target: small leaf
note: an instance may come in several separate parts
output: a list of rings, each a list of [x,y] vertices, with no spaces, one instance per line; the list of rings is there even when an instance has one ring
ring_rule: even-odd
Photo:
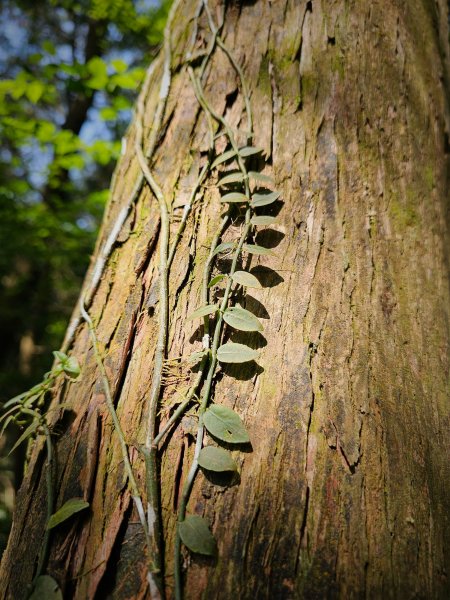
[[[217,357],[220,362],[227,363],[242,363],[257,359],[259,355],[257,351],[243,344],[238,343],[228,342],[219,347],[217,351]]]
[[[257,317],[247,310],[240,307],[231,307],[226,309],[223,315],[224,321],[233,328],[243,331],[262,331],[263,327],[261,323],[257,318]]]
[[[244,194],[239,192],[231,192],[227,194],[226,194],[220,198],[220,202],[223,203],[249,202],[249,198]]]
[[[236,444],[248,443],[250,440],[248,433],[239,415],[231,409],[221,405],[214,404],[207,409],[204,414],[204,424],[209,433],[218,439],[228,443],[238,443]]]
[[[45,85],[41,82],[36,80],[27,85],[25,93],[28,98],[33,104],[37,103],[43,94],[45,90]]]
[[[250,146],[245,146],[247,147],[240,148],[239,151],[240,156],[245,158],[246,157],[256,154],[261,153],[262,149]]]
[[[61,363],[65,363],[68,359],[68,355],[60,351],[53,351],[53,353],[54,357],[58,359]]]
[[[37,578],[35,582],[34,588],[29,600],[63,600],[62,592],[57,582],[53,578],[48,575],[42,575]]]
[[[229,150],[218,156],[214,161],[211,166],[211,169],[213,169],[224,162],[225,162],[234,157],[236,154],[234,150]]]
[[[221,178],[218,184],[219,187],[233,183],[241,182],[244,180],[244,176],[241,172],[237,171],[239,172],[234,172]]]
[[[222,448],[220,448],[213,446],[206,446],[200,451],[198,459],[198,464],[203,468],[207,470],[216,472],[233,471],[237,471],[237,466],[230,453]]]
[[[212,556],[216,553],[216,542],[205,519],[196,515],[188,515],[183,522],[178,523],[178,530],[181,539],[188,549],[196,553]]]
[[[235,242],[225,242],[220,244],[219,244],[214,251],[212,256],[214,256],[218,254],[227,250],[233,249],[237,246]]]
[[[244,244],[243,246],[243,250],[256,255],[274,255],[273,251],[267,248],[258,245],[252,244]]]
[[[275,217],[262,215],[263,216],[253,216],[251,219],[251,224],[257,226],[267,226],[272,224],[276,221]]]
[[[219,274],[214,277],[211,280],[208,285],[208,288],[210,288],[216,285],[221,281],[227,277],[227,276],[223,274]]]
[[[27,397],[30,392],[30,390],[27,391],[22,393],[10,399],[6,402],[3,405],[3,409],[7,408],[15,404],[20,404],[23,399]]]
[[[258,288],[258,289],[262,287],[260,283],[256,277],[250,273],[245,271],[236,271],[232,276],[233,281],[237,283],[246,287]]]
[[[51,516],[49,520],[47,525],[47,529],[50,530],[71,517],[73,515],[89,507],[89,502],[84,501],[82,498],[72,498],[63,504],[63,505],[58,511]]]
[[[251,202],[251,206],[254,208],[263,206],[268,205],[272,203],[279,198],[280,192],[275,191],[267,194],[253,194]]]
[[[38,420],[34,420],[27,428],[22,434],[11,449],[9,453],[9,455],[11,454],[26,440],[36,431],[39,425],[39,421]]]
[[[207,305],[196,310],[187,317],[187,320],[192,320],[198,318],[204,317],[211,314],[216,312],[218,308],[217,305]]]
[[[70,377],[77,378],[80,374],[80,367],[78,362],[76,358],[72,356],[67,359],[67,360],[63,365],[63,369],[66,374]]]
[[[4,433],[10,422],[14,419],[14,415],[10,415],[5,418],[4,422],[0,431],[0,438],[2,437]]]
[[[255,179],[255,180],[260,182],[274,184],[274,182],[273,178],[267,175],[258,172],[250,171],[248,173],[249,177]]]

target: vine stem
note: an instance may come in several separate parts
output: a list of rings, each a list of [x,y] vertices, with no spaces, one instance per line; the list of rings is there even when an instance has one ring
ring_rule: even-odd
[[[198,458],[203,445],[204,430],[203,417],[209,402],[212,384],[217,364],[217,352],[221,338],[223,323],[223,315],[229,300],[233,283],[232,276],[235,272],[242,249],[251,229],[251,211],[250,207],[246,210],[245,219],[245,224],[235,251],[224,294],[220,307],[217,319],[212,346],[210,352],[210,362],[207,376],[203,390],[202,398],[199,410],[199,422],[193,460],[182,492],[178,512],[178,524],[185,520],[187,506],[198,469]],[[244,179],[245,193],[248,198],[250,194],[248,175],[245,164],[241,156],[232,130],[224,118],[213,109],[205,97],[200,81],[196,77],[193,69],[189,64],[188,71],[197,99],[208,117],[209,124],[212,117],[222,125],[236,154],[236,158]],[[241,69],[218,35],[218,30],[215,26],[206,0],[202,0],[205,8],[213,35],[213,43],[219,45],[227,55],[240,77],[244,96],[249,130],[247,140],[251,139],[253,135],[253,121],[246,83]],[[174,551],[175,596],[177,600],[182,600],[181,545],[181,540],[177,526]],[[204,276],[202,299],[206,305],[208,301],[208,295],[207,286],[208,278]],[[209,318],[208,315],[205,319],[205,332],[209,325]],[[213,251],[211,251],[208,263],[212,261]]]
[[[40,423],[46,439],[47,461],[46,486],[47,492],[47,522],[38,562],[36,573],[32,583],[32,588],[33,588],[38,578],[44,571],[48,560],[50,535],[50,531],[47,527],[49,521],[54,511],[54,500],[53,477],[54,466],[53,455],[53,449],[50,432],[45,420],[41,418],[41,423]]]
[[[197,375],[184,400],[174,412],[163,428],[153,441],[153,446],[158,446],[177,420],[182,416],[192,400],[203,378],[208,360],[208,355],[209,345],[205,349],[205,353],[201,361]],[[214,252],[229,221],[229,215],[227,214],[222,218],[220,226],[212,242],[209,255],[204,267],[202,293],[202,303],[208,304],[208,284],[211,272],[212,263],[214,256]],[[204,332],[209,334],[209,318],[207,315]]]
[[[93,347],[95,357],[101,376],[105,397],[106,405],[113,423],[115,431],[118,437],[125,469],[130,484],[132,495],[144,533],[147,545],[151,548],[151,540],[149,534],[141,497],[135,477],[132,469],[124,434],[115,409],[109,382],[100,351],[99,345],[95,328],[91,318],[84,306],[83,300],[80,303],[80,312],[88,327]],[[150,557],[150,562],[149,567],[150,571],[155,568]]]
[[[249,208],[246,213],[246,221],[237,247],[235,251],[224,296],[221,303],[214,332],[214,336],[210,354],[210,363],[199,410],[199,422],[193,460],[183,489],[178,511],[178,523],[184,521],[186,514],[186,509],[191,493],[194,481],[198,470],[198,459],[203,443],[204,432],[203,417],[209,401],[213,379],[217,364],[217,350],[219,346],[222,331],[223,319],[223,313],[227,306],[231,291],[233,281],[232,276],[235,272],[240,254],[251,227],[250,219],[251,211]],[[175,544],[175,561],[174,565],[175,581],[175,594],[176,600],[182,600],[181,549],[181,539],[177,528]]]
[[[242,70],[232,54],[227,47],[220,36],[220,30],[223,25],[223,21],[217,28],[214,22],[207,0],[201,0],[205,9],[210,27],[217,45],[224,51],[237,73],[241,81],[242,91],[246,109],[248,132],[248,140],[253,137],[253,120],[249,97],[249,90]]]

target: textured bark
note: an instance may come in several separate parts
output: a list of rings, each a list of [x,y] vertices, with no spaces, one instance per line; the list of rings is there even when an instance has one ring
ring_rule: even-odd
[[[228,3],[223,36],[247,75],[255,118],[255,145],[263,147],[283,200],[276,226],[257,235],[259,242],[276,248],[276,255],[251,264],[266,287],[245,295],[244,305],[264,319],[264,335],[231,333],[231,338],[262,349],[258,367],[222,367],[215,388],[215,399],[241,413],[252,439],[252,452],[237,454],[241,469],[240,484],[223,488],[198,475],[189,511],[206,516],[218,541],[218,559],[186,558],[186,598],[449,598],[449,420],[448,153],[448,34],[445,2],[418,1],[262,1]],[[56,399],[72,406],[71,419],[55,414],[58,467],[57,504],[73,496],[85,496],[92,510],[54,531],[48,571],[61,585],[67,598],[146,598],[145,548],[124,478],[119,447],[108,414],[86,326],[78,329],[72,352],[83,366],[82,381],[60,387]],[[142,444],[159,309],[151,290],[156,278],[159,224],[157,202],[145,188],[127,222],[90,309],[101,342],[119,416],[130,447]],[[175,21],[174,81],[152,170],[170,199],[177,217],[205,158],[208,130],[182,63],[189,39],[196,2],[187,0]],[[210,179],[190,218],[171,273],[169,356],[176,357],[200,349],[201,330],[185,316],[198,306],[202,267],[221,214],[215,179]],[[35,449],[18,500],[13,530],[2,566],[2,597],[20,599],[30,579],[45,524],[45,456],[41,445]],[[194,450],[187,419],[164,447],[161,469],[168,584],[170,593],[175,505]],[[244,107],[235,73],[221,50],[217,49],[204,88],[214,107],[233,124],[245,128]],[[99,244],[105,239],[138,175],[132,129],[116,174]],[[161,416],[163,422],[179,391],[187,388],[189,372],[184,363],[167,379]],[[146,103],[146,126],[150,123],[157,99],[158,67]],[[131,455],[143,487],[143,459],[135,449]]]

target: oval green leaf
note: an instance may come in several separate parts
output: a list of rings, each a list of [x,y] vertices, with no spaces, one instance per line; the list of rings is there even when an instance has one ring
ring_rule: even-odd
[[[187,318],[187,320],[192,320],[198,318],[204,317],[211,314],[216,312],[218,308],[217,305],[207,305],[205,306],[200,308],[191,313]]]
[[[224,321],[233,328],[243,331],[262,331],[263,327],[261,323],[257,318],[257,317],[247,310],[240,307],[228,307],[223,315]]]
[[[233,150],[229,150],[218,156],[214,161],[211,166],[211,170],[212,169],[232,158],[236,155],[235,151]]]
[[[64,371],[69,377],[76,378],[80,375],[80,368],[79,364],[77,360],[74,356],[72,356],[67,359],[65,363],[63,363],[63,369]]]
[[[279,198],[280,192],[276,191],[265,194],[253,194],[252,199],[250,204],[254,208],[261,207],[272,203]]]
[[[65,502],[61,508],[55,513],[51,516],[49,520],[47,525],[47,529],[50,530],[71,517],[73,515],[89,507],[89,503],[81,498],[73,498]]]
[[[58,583],[54,579],[48,575],[42,575],[37,578],[34,587],[32,594],[29,596],[29,600],[63,600],[63,595]]]
[[[214,277],[211,280],[208,285],[208,288],[210,288],[217,284],[221,281],[226,278],[226,275],[222,274],[219,274]]]
[[[183,522],[178,523],[178,530],[181,539],[188,549],[196,553],[211,556],[215,555],[216,551],[216,542],[205,519],[196,515],[188,515]]]
[[[236,203],[249,202],[249,198],[244,194],[239,192],[231,192],[227,194],[226,194],[220,198],[220,202],[223,203]]]
[[[251,146],[247,146],[239,149],[239,152],[240,156],[245,158],[252,155],[257,154],[262,152],[262,149],[260,148],[255,147]]]
[[[217,357],[220,362],[227,363],[242,363],[257,359],[259,355],[257,351],[243,344],[237,343],[229,342],[219,347],[217,351]]]
[[[219,472],[237,471],[237,466],[230,453],[222,448],[220,448],[213,446],[206,446],[200,451],[198,459],[198,464],[203,468],[210,471]]]
[[[267,226],[272,224],[276,221],[275,217],[262,215],[263,216],[253,216],[251,219],[251,224],[257,226]]]
[[[218,254],[227,250],[233,249],[238,245],[234,242],[225,242],[220,244],[219,244],[214,251],[212,256],[214,256]]]
[[[233,282],[237,283],[246,287],[258,288],[258,289],[262,287],[260,283],[256,277],[250,273],[245,271],[236,271],[232,276]]]
[[[252,244],[244,244],[243,246],[243,250],[256,255],[273,255],[274,253],[273,251],[267,248],[258,245]]]
[[[242,182],[244,179],[244,175],[239,171],[228,174],[219,180],[218,185],[219,187],[230,184],[235,183]]]
[[[250,171],[248,173],[249,177],[253,179],[258,182],[274,184],[274,182],[273,178],[267,175],[258,172]]]
[[[213,436],[218,439],[228,443],[235,443],[237,444],[248,443],[250,440],[248,433],[239,415],[232,410],[224,406],[214,404],[207,409],[204,414],[204,424],[208,432]]]

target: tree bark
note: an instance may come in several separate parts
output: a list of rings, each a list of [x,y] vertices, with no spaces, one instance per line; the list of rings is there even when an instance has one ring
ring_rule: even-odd
[[[246,75],[255,119],[255,145],[263,149],[283,201],[275,226],[258,234],[255,242],[275,248],[275,256],[252,259],[252,269],[265,287],[246,294],[242,304],[264,320],[264,334],[230,333],[232,339],[262,350],[257,367],[222,365],[214,390],[215,400],[239,412],[251,436],[252,452],[238,454],[240,483],[227,488],[212,484],[200,473],[196,480],[188,511],[207,517],[218,543],[217,560],[185,554],[185,598],[449,598],[449,593],[449,359],[448,101],[449,51],[445,1],[260,1],[227,3],[223,37]],[[87,326],[79,326],[72,350],[82,366],[82,381],[59,386],[53,403],[64,402],[72,409],[53,413],[57,462],[57,506],[77,495],[90,501],[90,510],[53,531],[47,572],[58,581],[66,598],[146,598],[145,545],[124,476],[119,445],[108,414]],[[117,410],[142,488],[144,464],[137,448],[142,443],[155,347],[158,307],[151,299],[157,272],[159,214],[156,200],[145,186],[123,229],[90,308],[104,356]],[[189,44],[197,1],[185,0],[174,21],[173,81],[160,138],[150,169],[172,203],[172,236],[177,228],[176,220],[205,159],[208,130],[183,63]],[[221,216],[216,176],[209,179],[194,207],[171,270],[169,357],[187,356],[201,347],[201,328],[185,317],[199,306],[202,267]],[[2,565],[2,598],[21,599],[31,579],[45,525],[45,451],[38,441],[18,497],[13,529]],[[168,593],[171,597],[176,505],[195,448],[187,418],[162,448],[161,487]],[[244,105],[235,71],[219,47],[205,79],[205,92],[215,109],[235,127],[245,125]],[[134,149],[132,125],[115,178],[96,253],[101,248],[140,172]],[[161,417],[162,424],[189,381],[189,370],[183,360],[166,375]],[[145,102],[146,135],[155,110],[161,67],[158,62]],[[198,37],[210,37],[202,19]]]

